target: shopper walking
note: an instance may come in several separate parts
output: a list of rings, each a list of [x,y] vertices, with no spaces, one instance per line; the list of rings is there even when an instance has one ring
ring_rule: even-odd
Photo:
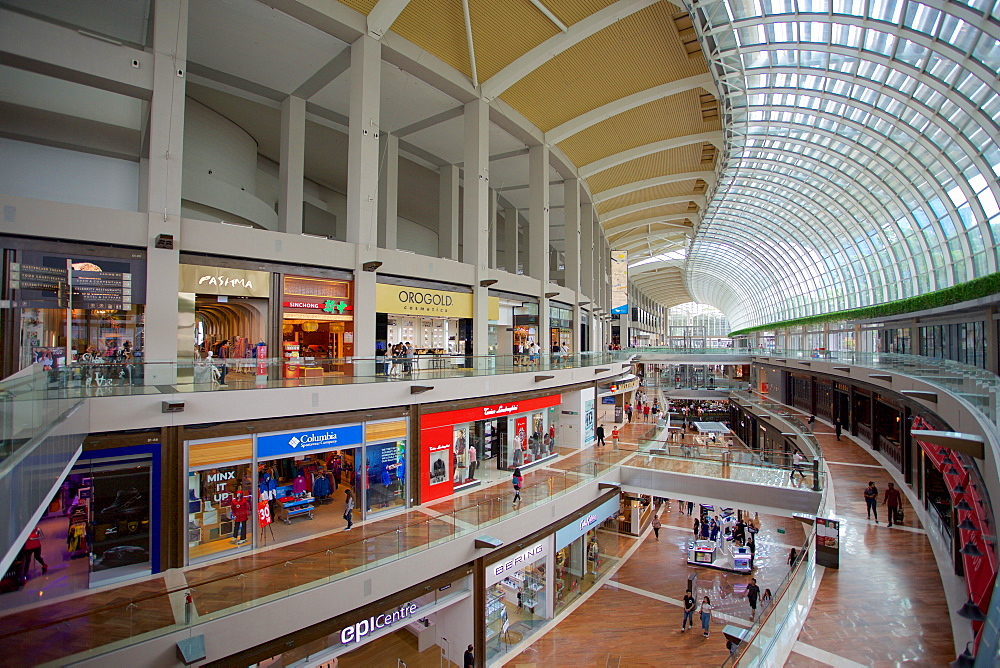
[[[690,516],[692,515],[694,504],[694,502],[688,501],[687,504],[687,515]]]
[[[647,404],[643,406],[643,420],[645,423],[649,423],[650,411],[650,406]]]
[[[836,419],[834,424],[835,430],[836,440],[839,441],[842,433],[842,424],[840,420]]]
[[[598,446],[605,446],[605,430],[603,424],[599,424],[595,431]]]
[[[746,597],[749,603],[751,609],[750,622],[754,621],[756,613],[758,600],[760,593],[760,589],[755,578],[751,578],[750,582],[746,590]]]
[[[771,590],[768,588],[766,588],[761,599],[762,608],[766,608],[767,605],[771,602],[772,596]]]
[[[514,469],[512,477],[512,484],[514,491],[514,495],[512,505],[521,501],[521,496],[520,492],[523,480],[523,476],[519,467]]]
[[[345,489],[345,501],[343,518],[347,521],[346,531],[347,530],[351,529],[353,525],[353,512],[355,505],[353,494],[351,489]]]
[[[892,527],[895,522],[899,524],[897,514],[901,505],[901,493],[895,488],[894,483],[889,482],[884,497],[884,503],[887,507],[888,521],[888,527]]]
[[[29,536],[24,546],[24,574],[29,569],[33,558],[37,563],[41,565],[43,574],[47,573],[48,567],[42,556],[41,551],[42,546],[41,541],[43,534],[39,527],[36,526]]]
[[[685,632],[686,629],[693,626],[693,616],[696,606],[696,602],[690,591],[686,591],[683,600],[683,614],[681,632]]]
[[[798,555],[796,548],[792,547],[790,551],[789,555],[787,559],[787,562],[790,567],[794,565],[795,562]]]
[[[216,356],[219,361],[219,366],[220,374],[219,383],[220,387],[227,387],[226,380],[228,369],[227,360],[229,356],[229,339],[224,339],[217,347]]]
[[[656,541],[659,539],[659,532],[662,525],[660,520],[658,514],[654,513],[651,525],[653,529]]]
[[[712,616],[713,607],[708,596],[705,596],[701,605],[700,614],[701,623],[703,630],[703,636],[707,639],[710,635],[710,624]]]
[[[800,480],[804,479],[804,473],[802,470],[803,455],[797,449],[792,458],[792,470],[790,474],[790,480],[794,480],[794,476],[797,472],[800,476]]]
[[[816,419],[816,414],[811,414],[808,420],[808,426],[810,430],[811,432],[812,430],[813,432]]]
[[[874,513],[875,523],[878,524],[877,502],[878,494],[878,489],[873,481],[869,481],[868,485],[864,492],[864,498],[866,503],[868,520],[871,520]]]
[[[620,432],[619,427],[615,426],[612,431],[613,450],[617,451],[619,442]]]
[[[699,535],[700,523],[700,519],[697,517],[695,517],[693,523],[693,533],[695,538],[697,539]]]

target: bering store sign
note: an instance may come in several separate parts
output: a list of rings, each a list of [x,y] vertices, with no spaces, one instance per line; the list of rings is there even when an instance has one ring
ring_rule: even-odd
[[[545,539],[522,551],[517,553],[502,561],[487,566],[486,573],[486,585],[490,586],[500,581],[513,573],[521,571],[528,565],[536,563],[540,559],[545,558],[548,552],[548,539]]]

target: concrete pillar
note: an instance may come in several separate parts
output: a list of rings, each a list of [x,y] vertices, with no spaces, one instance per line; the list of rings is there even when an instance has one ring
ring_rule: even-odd
[[[594,208],[592,202],[581,203],[580,214],[580,289],[592,302],[595,296],[594,287],[594,231],[595,226],[594,217]]]
[[[154,4],[153,21],[153,92],[149,109],[148,143],[149,149],[143,198],[146,203],[148,220],[144,361],[154,362],[180,360],[190,362],[193,356],[193,349],[178,350],[178,327],[193,327],[193,322],[179,323],[178,298],[181,194],[185,99],[188,0],[162,0]],[[151,365],[146,369],[145,382],[152,385],[173,383],[176,379],[176,369],[170,365]],[[156,249],[156,237],[161,234],[173,236],[173,249]]]
[[[506,271],[512,274],[517,274],[519,262],[518,259],[519,231],[518,214],[516,207],[504,208],[504,239],[505,243],[504,260],[504,267]]]
[[[544,352],[548,352],[549,300],[545,295],[549,290],[549,150],[545,144],[529,147],[529,211],[527,245],[528,256],[527,260],[528,274],[539,281],[538,343]]]
[[[368,36],[362,36],[351,45],[349,142],[348,151],[347,242],[355,244],[354,303],[362,306],[356,309],[354,317],[355,357],[374,358],[375,329],[376,273],[362,270],[365,263],[376,259],[378,236],[378,166],[379,150],[378,131],[380,96],[381,50],[380,43]]]
[[[455,165],[446,165],[440,168],[439,195],[439,255],[443,258],[458,260],[459,256],[459,168]]]
[[[498,193],[492,190],[488,190],[488,197],[489,210],[488,217],[489,240],[488,255],[488,265],[492,270],[497,268],[498,215]]]
[[[527,244],[529,255],[527,275],[542,281],[543,293],[547,288],[549,275],[549,148],[544,145],[537,145],[529,148],[529,207]]]
[[[574,178],[565,180],[564,189],[565,261],[564,282],[566,288],[575,292],[581,289],[581,202],[580,181]]]
[[[378,203],[378,243],[379,247],[396,250],[398,242],[398,221],[397,212],[399,169],[399,142],[398,137],[383,132],[380,137],[379,149],[381,157],[380,161]]]
[[[381,54],[381,44],[365,34],[351,45],[349,142],[348,149],[347,223],[346,242],[373,247],[377,245],[377,210],[379,177],[378,168]],[[370,302],[363,300],[359,293],[354,303],[374,303],[374,294]]]
[[[475,265],[475,283],[473,287],[473,340],[474,352],[481,363],[488,351],[488,289],[481,286],[481,281],[489,277],[488,258],[490,242],[489,139],[489,105],[480,98],[466,104],[464,112],[464,177],[462,235],[463,263]]]
[[[283,100],[281,110],[280,156],[279,175],[279,212],[278,230],[292,234],[301,234],[303,230],[303,205],[306,101],[302,98],[290,96]]]

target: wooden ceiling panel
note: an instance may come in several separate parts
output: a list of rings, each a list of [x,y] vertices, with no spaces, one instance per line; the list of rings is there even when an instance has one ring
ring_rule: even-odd
[[[478,0],[470,3],[470,15],[479,81],[484,82],[529,50],[560,32],[554,24],[527,0]],[[460,8],[458,13],[462,16],[461,3],[453,2]]]
[[[542,0],[543,4],[565,24],[570,26],[610,5],[614,4],[615,0]]]
[[[592,192],[597,193],[637,181],[673,174],[697,171],[706,168],[701,164],[702,150],[700,146],[691,145],[647,155],[599,172],[588,179]]]
[[[602,214],[619,208],[653,200],[694,194],[696,179],[646,188],[621,195],[599,203],[596,208]]]
[[[701,118],[700,91],[692,90],[655,101],[607,119],[576,134],[562,142],[558,145],[575,165],[581,166],[620,152],[658,141],[721,129],[721,122],[717,119],[706,122]]]
[[[689,213],[687,204],[678,204],[654,207],[638,211],[615,218],[610,221],[613,226],[605,226],[606,231],[610,233],[618,226],[648,218],[659,217],[674,217]]]
[[[468,52],[463,11],[461,3],[454,0],[411,0],[392,26],[392,30],[421,48],[429,52],[457,70],[471,78],[471,70]]]
[[[505,92],[501,97],[544,132],[575,117],[626,96],[669,82],[707,72],[707,67],[703,58],[689,58],[674,26],[672,15],[679,10],[668,2],[660,2],[619,21],[549,60]]]
[[[343,4],[352,9],[366,16],[370,13],[377,3],[378,0],[338,0]]]

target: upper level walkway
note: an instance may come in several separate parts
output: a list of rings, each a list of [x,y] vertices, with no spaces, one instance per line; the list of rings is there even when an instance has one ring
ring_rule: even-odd
[[[780,506],[783,492],[797,493],[793,507],[780,509],[785,516],[804,510],[799,497],[819,501],[819,494],[811,489],[812,481],[791,483],[785,472],[770,465],[756,467],[761,473],[743,480],[755,466],[723,463],[720,452],[705,452],[698,456],[649,454],[657,430],[654,425],[628,425],[618,449],[563,450],[561,459],[527,474],[521,505],[513,506],[507,478],[475,491],[409,510],[389,518],[372,520],[350,531],[336,531],[299,542],[259,550],[242,557],[175,570],[121,586],[97,590],[66,599],[5,611],[0,620],[0,644],[38,663],[95,656],[305,592],[393,563],[406,570],[403,561],[440,545],[466,539],[513,519],[524,536],[539,527],[517,521],[523,514],[556,501],[576,490],[597,492],[599,482],[627,484],[628,477],[645,471],[655,473],[671,472],[700,485],[700,492],[687,495],[693,500],[730,505],[747,500],[726,498],[727,490],[754,488],[754,496],[763,505]],[[665,496],[672,487],[651,491]],[[184,601],[190,592],[190,607]]]

